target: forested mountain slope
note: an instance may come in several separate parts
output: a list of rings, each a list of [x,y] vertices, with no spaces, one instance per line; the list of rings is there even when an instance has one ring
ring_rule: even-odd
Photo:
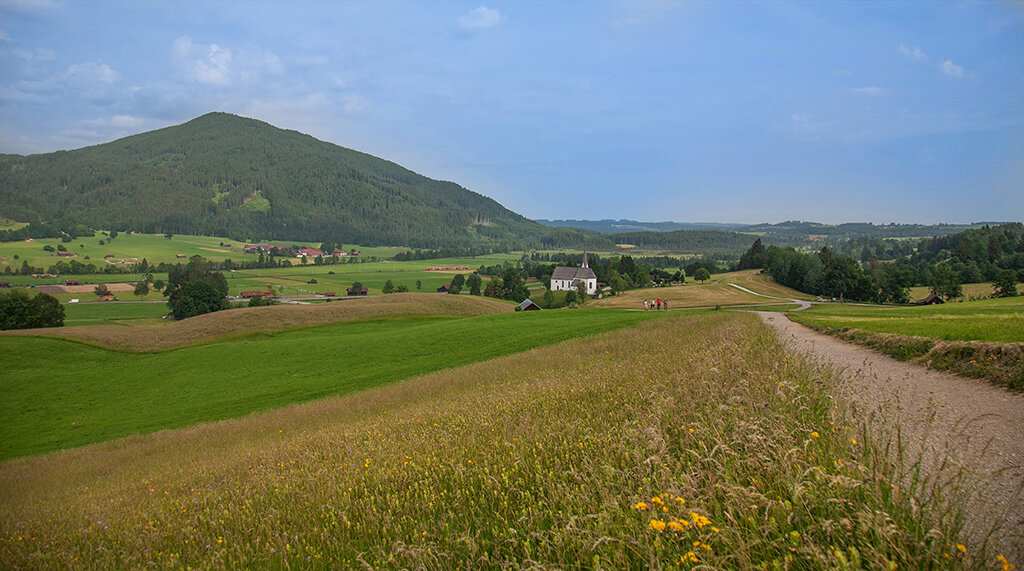
[[[86,148],[31,156],[0,155],[0,215],[20,221],[136,231],[228,235],[237,239],[334,240],[364,244],[388,244],[427,247],[511,240],[545,234],[546,228],[507,209],[491,199],[452,183],[433,180],[381,159],[257,121],[224,113],[211,113],[182,124]]]

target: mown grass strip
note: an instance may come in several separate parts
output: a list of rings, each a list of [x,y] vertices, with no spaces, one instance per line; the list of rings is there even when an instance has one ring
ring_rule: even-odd
[[[790,314],[791,319],[808,326],[853,329],[906,336],[936,338],[951,341],[986,341],[1008,343],[1024,342],[1024,296],[1017,297],[945,304],[932,306],[895,308],[891,307],[873,307],[853,305],[816,305],[805,311]]]
[[[970,546],[957,550],[958,511],[941,494],[916,492],[875,433],[853,423],[831,398],[832,377],[786,355],[770,332],[752,316],[720,312],[713,315],[668,317],[632,328],[426,376],[379,389],[238,419],[0,465],[0,558],[12,567],[335,568],[460,568],[585,567],[619,569],[708,566],[723,569],[788,568],[932,568],[937,564],[970,568],[992,563]]]
[[[632,312],[566,311],[495,314],[461,319],[426,317],[355,322],[267,334],[149,354],[116,352],[60,340],[0,335],[0,360],[5,374],[0,382],[0,460],[208,421],[236,417],[258,411],[333,395],[347,394],[433,371],[468,364],[637,323],[655,316]]]

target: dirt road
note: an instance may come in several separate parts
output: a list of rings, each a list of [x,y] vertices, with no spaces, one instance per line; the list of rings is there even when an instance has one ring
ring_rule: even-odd
[[[923,451],[924,465],[944,480],[959,472],[969,475],[963,480],[968,506],[966,526],[971,542],[976,546],[994,522],[1000,528],[990,539],[994,554],[1002,554],[1022,568],[1024,560],[1024,397],[979,381],[900,362],[881,354],[813,331],[788,319],[782,313],[758,312],[764,322],[774,328],[781,342],[790,350],[808,355],[815,361],[833,364],[844,371],[848,384],[844,394],[859,417],[873,412],[881,413],[891,425],[898,424],[907,450],[913,458]],[[937,468],[943,460],[950,460],[941,469]]]

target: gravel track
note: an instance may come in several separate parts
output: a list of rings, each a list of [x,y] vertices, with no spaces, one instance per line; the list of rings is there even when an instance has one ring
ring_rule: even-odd
[[[967,502],[966,525],[969,540],[976,549],[994,523],[997,528],[989,540],[995,554],[1003,554],[1020,568],[1024,562],[1024,397],[984,382],[901,362],[879,353],[819,333],[791,321],[781,313],[757,312],[763,321],[774,329],[787,350],[807,355],[813,361],[839,367],[847,383],[843,396],[858,416],[877,413],[892,427],[898,426],[909,458],[923,456],[925,469],[948,482],[955,473],[966,474],[962,486]]]

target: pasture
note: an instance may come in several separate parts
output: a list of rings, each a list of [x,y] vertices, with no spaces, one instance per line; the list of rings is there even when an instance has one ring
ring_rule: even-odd
[[[691,283],[684,285],[630,290],[598,300],[588,301],[587,306],[607,308],[630,309],[634,310],[643,309],[643,300],[668,299],[670,309],[676,309],[753,304],[762,304],[766,301],[764,297],[756,296],[725,284],[709,282],[705,284]]]
[[[0,434],[0,459],[40,453],[137,434],[245,415],[255,412],[330,396],[353,393],[414,376],[511,354],[573,338],[636,324],[655,316],[626,312],[567,311],[512,313],[508,305],[477,299],[458,300],[455,296],[431,296],[443,304],[417,313],[402,313],[379,303],[374,311],[364,300],[300,307],[249,308],[222,312],[150,329],[167,346],[179,346],[183,340],[194,344],[173,350],[155,350],[150,339],[146,353],[129,353],[55,339],[16,335],[0,335],[0,353],[5,374],[0,384],[0,415],[5,419]],[[309,312],[323,310],[336,312],[351,308],[358,316],[345,322],[286,330],[287,313],[300,313],[299,321],[307,321]],[[144,328],[92,327],[90,342],[106,335],[143,335]],[[251,327],[266,314],[279,330]],[[76,327],[40,331],[74,337]],[[217,320],[226,316],[235,322],[218,330]],[[452,303],[470,307],[459,312],[446,309]],[[506,308],[496,315],[492,305]],[[424,296],[395,294],[394,298]]]
[[[831,397],[836,378],[786,354],[755,316],[725,313],[696,315],[673,314],[633,327],[442,371],[354,394],[228,420],[0,464],[0,558],[12,567],[335,568],[518,568],[523,566],[625,568],[927,568],[941,561],[953,567],[976,568],[996,562],[992,554],[957,546],[959,509],[954,501],[899,470],[889,450],[890,440],[852,419]],[[402,330],[401,356],[370,352],[360,358],[383,365],[427,350],[411,334],[427,324],[358,324],[355,339],[330,328],[275,336],[275,345],[246,340],[279,357],[323,337],[357,344],[367,336]],[[586,319],[644,319],[645,314],[585,311],[501,315],[433,322],[434,326],[458,325],[445,333],[470,345],[476,320],[491,321],[495,344],[519,343],[517,331],[535,320],[565,320],[578,333]],[[349,369],[321,350],[304,357],[309,367],[347,377]],[[149,362],[138,363],[136,379],[118,379],[141,389]],[[284,370],[274,385],[287,392],[294,382]],[[219,370],[206,384],[225,383]],[[122,389],[117,400],[135,398]],[[257,355],[234,342],[232,349]],[[381,342],[375,351],[393,351]],[[445,351],[464,350],[454,342]],[[182,349],[165,355],[189,356]]]
[[[986,341],[1010,343],[1024,342],[1024,295],[1013,298],[1006,298],[916,307],[877,307],[847,304],[818,304],[807,310],[790,314],[790,318],[800,323],[818,328],[855,328],[878,333],[935,338],[953,341]]]

